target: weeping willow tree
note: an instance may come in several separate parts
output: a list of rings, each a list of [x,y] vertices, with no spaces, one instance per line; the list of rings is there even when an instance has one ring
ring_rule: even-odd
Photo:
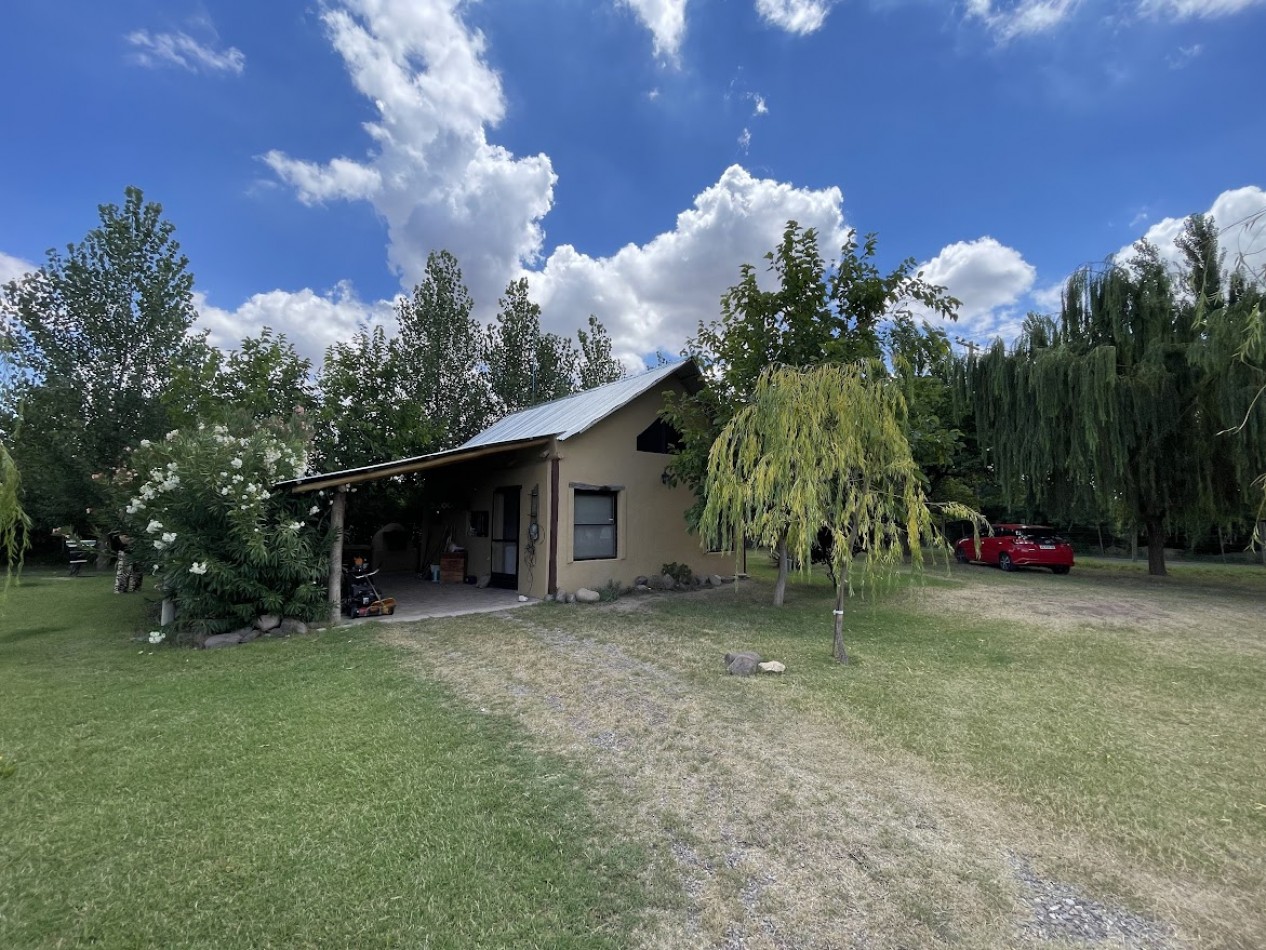
[[[20,502],[20,479],[16,464],[4,445],[0,442],[0,548],[5,564],[5,588],[11,579],[15,568],[20,571],[25,551],[29,546],[29,531],[31,523]]]
[[[1152,246],[1141,242],[1127,266],[1111,266],[1099,273],[1081,270],[1068,280],[1059,319],[1031,316],[1009,352],[1001,342],[965,366],[965,390],[975,412],[978,439],[1010,505],[1039,509],[1051,516],[1067,516],[1079,510],[1117,511],[1147,532],[1149,574],[1165,575],[1164,541],[1168,531],[1200,532],[1214,525],[1244,519],[1248,487],[1261,468],[1266,438],[1266,412],[1249,407],[1261,373],[1248,365],[1231,366],[1256,289],[1241,282],[1223,293],[1217,268],[1216,232],[1189,224],[1186,235],[1194,239],[1186,272],[1176,285]],[[1226,429],[1243,421],[1245,439],[1226,438]],[[1200,263],[1199,286],[1191,285]]]
[[[807,571],[812,547],[823,528],[831,535],[833,572],[837,580],[833,630],[833,656],[842,663],[848,663],[843,624],[845,600],[858,589],[871,588],[909,553],[916,570],[922,567],[925,544],[948,550],[937,530],[923,490],[923,481],[903,428],[905,405],[899,387],[883,377],[882,367],[861,364],[825,364],[806,371],[784,368],[762,372],[750,401],[726,424],[709,454],[703,527],[707,541],[719,548],[739,551],[744,536],[788,554]],[[951,504],[953,517],[974,517],[974,512]]]

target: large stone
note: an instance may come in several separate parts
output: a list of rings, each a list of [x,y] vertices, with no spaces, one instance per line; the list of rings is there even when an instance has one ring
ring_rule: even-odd
[[[560,603],[566,603],[568,600],[568,591],[561,587],[557,589],[555,596],[555,600]]]
[[[288,617],[280,623],[275,631],[276,635],[282,637],[301,636],[308,632],[308,625],[301,620],[296,620],[292,617]]]
[[[766,661],[758,664],[758,668],[761,673],[776,674],[780,674],[784,673],[786,668],[784,664],[778,661]]]
[[[659,589],[666,590],[673,590],[678,586],[676,578],[669,574],[665,573],[659,576]]]
[[[263,635],[263,631],[253,626],[241,628],[233,633],[240,635],[240,642],[245,643],[251,642]]]
[[[223,648],[238,645],[242,642],[241,634],[234,632],[208,636],[204,642],[204,649],[210,650]]]
[[[710,586],[715,587],[720,587],[724,581],[721,576],[713,574],[709,576],[708,581]]]
[[[566,603],[571,604],[576,603],[576,595],[569,592],[566,596]]]
[[[577,601],[583,603],[595,603],[600,601],[601,597],[599,592],[586,588],[580,588],[575,595]]]
[[[281,617],[274,615],[260,615],[254,622],[254,626],[261,630],[266,632],[274,629],[281,625],[282,621]]]
[[[725,658],[726,670],[730,675],[749,676],[756,672],[763,659],[758,653],[747,651],[735,653],[726,653]]]
[[[639,575],[634,582],[634,587],[641,587],[648,586],[648,577],[644,575]]]

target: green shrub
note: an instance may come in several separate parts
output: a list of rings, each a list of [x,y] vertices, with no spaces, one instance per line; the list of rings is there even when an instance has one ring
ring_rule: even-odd
[[[248,435],[233,435],[223,426],[170,432],[162,442],[143,441],[132,453],[130,467],[117,481],[128,499],[123,517],[131,540],[130,552],[144,572],[156,575],[159,588],[177,603],[177,620],[162,634],[183,642],[246,625],[263,612],[313,621],[324,617],[327,612],[325,586],[330,541],[319,528],[320,506],[287,493],[271,491],[272,484],[301,475],[306,465],[303,434],[296,426],[255,426]]]
[[[676,562],[665,563],[661,567],[661,573],[671,576],[679,583],[683,585],[688,585],[692,582],[694,574],[689,565]]]

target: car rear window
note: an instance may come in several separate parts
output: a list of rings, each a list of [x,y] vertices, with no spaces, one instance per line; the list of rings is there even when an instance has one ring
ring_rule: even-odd
[[[1043,542],[1054,542],[1059,540],[1055,534],[1054,529],[1029,529],[1016,532],[1016,536],[1022,539]]]

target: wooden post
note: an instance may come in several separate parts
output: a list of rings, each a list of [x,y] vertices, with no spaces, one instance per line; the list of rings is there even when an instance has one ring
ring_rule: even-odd
[[[334,537],[330,558],[328,581],[328,599],[330,610],[329,620],[332,625],[338,625],[341,621],[341,593],[343,540],[347,494],[347,486],[337,486],[331,508],[331,529]]]

